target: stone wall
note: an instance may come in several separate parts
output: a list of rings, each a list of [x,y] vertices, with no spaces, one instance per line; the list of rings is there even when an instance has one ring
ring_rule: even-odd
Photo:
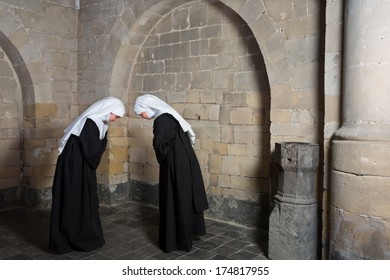
[[[51,201],[50,187],[52,183],[57,154],[58,139],[62,136],[64,127],[78,114],[77,93],[77,13],[73,8],[73,1],[67,0],[54,2],[50,1],[0,1],[0,46],[9,62],[3,57],[2,62],[5,66],[3,75],[11,75],[12,83],[2,83],[2,108],[12,101],[15,110],[7,109],[6,115],[15,115],[13,127],[15,134],[13,143],[14,165],[22,156],[22,162],[18,172],[14,171],[15,175],[13,185],[17,181],[16,176],[20,177],[18,186],[22,187],[22,192],[18,194],[23,197],[24,202],[30,205],[36,205],[49,206]],[[7,188],[10,182],[1,186]],[[18,176],[21,170],[23,176]]]
[[[130,115],[134,98],[143,92],[154,92],[169,102],[192,123],[199,138],[195,148],[199,158],[212,204],[209,214],[222,219],[267,227],[267,215],[272,198],[275,174],[269,170],[275,142],[284,141],[317,142],[321,133],[322,104],[318,79],[321,67],[318,51],[320,36],[319,16],[321,12],[320,3],[309,1],[191,1],[187,0],[147,1],[81,1],[81,10],[75,10],[73,1],[5,1],[0,2],[1,30],[14,46],[21,59],[21,87],[24,119],[23,126],[23,183],[32,204],[50,202],[50,191],[57,153],[56,149],[63,130],[86,106],[105,96],[117,96],[126,102]],[[131,117],[123,119],[110,128],[108,149],[98,170],[98,179],[104,204],[111,204],[126,201],[130,185],[149,183],[150,188],[155,187],[158,170],[150,144],[151,125]]]
[[[182,116],[190,122],[197,136],[195,150],[201,166],[210,204],[207,214],[222,219],[228,218],[240,224],[260,224],[266,228],[268,218],[270,146],[269,123],[269,83],[261,53],[253,34],[244,21],[228,8],[220,4],[209,4],[199,1],[172,10],[151,30],[138,55],[131,78],[130,94],[135,97],[143,93],[153,93],[172,105]],[[158,182],[158,166],[152,145],[151,122],[142,120],[131,120],[129,129],[130,137],[130,179],[153,183]],[[255,206],[257,217],[247,212],[247,208]]]
[[[21,92],[20,85],[15,72],[10,61],[0,46],[0,206],[9,205],[16,205],[21,203],[21,175],[22,177],[21,164],[22,156],[20,151],[23,144],[22,139],[22,128],[23,118],[22,114],[23,110],[21,102]]]
[[[319,203],[322,209],[322,240],[321,245],[323,257],[327,259],[327,255],[329,244],[328,239],[330,226],[329,225],[330,210],[329,209],[331,181],[330,171],[331,169],[331,153],[332,147],[331,143],[334,134],[341,124],[341,113],[342,61],[343,23],[344,1],[340,0],[334,0],[332,1],[327,1],[326,12],[326,23],[324,49],[324,104],[325,108],[324,113],[324,128],[323,133],[324,147],[323,182],[322,197]]]
[[[388,103],[384,92],[388,83],[376,77],[385,77],[386,57],[378,51],[384,58],[377,68],[379,72],[367,70],[371,79],[378,79],[378,90],[365,95],[350,107],[340,101],[344,76],[341,72],[343,47],[343,10],[346,1],[236,0],[138,0],[81,0],[81,10],[74,10],[74,0],[0,0],[0,145],[0,205],[24,202],[31,205],[49,206],[51,187],[57,155],[58,141],[67,125],[87,106],[102,97],[113,96],[121,98],[127,105],[128,115],[109,129],[109,145],[98,171],[101,201],[105,204],[121,203],[130,199],[156,204],[158,168],[151,145],[153,123],[138,119],[132,113],[133,100],[142,93],[154,93],[173,105],[193,126],[198,138],[195,149],[200,161],[211,205],[207,215],[228,221],[266,228],[272,199],[275,193],[277,168],[272,164],[275,143],[293,141],[316,143],[320,146],[320,164],[316,178],[316,190],[321,216],[323,257],[327,258],[329,234],[331,166],[340,167],[345,150],[332,151],[331,143],[344,115],[355,122],[350,113],[356,113],[356,121],[362,121],[358,113],[367,110],[367,114],[384,127],[362,138],[376,139],[373,147],[379,152],[383,167],[388,144],[377,145],[378,139],[387,144],[388,119],[382,111],[371,110],[380,99],[382,109]],[[342,196],[334,197],[335,213],[342,207],[350,210],[349,201],[361,201],[359,191],[350,199],[351,192],[340,188]],[[387,173],[383,172],[375,190],[378,197],[386,197]],[[368,167],[362,162],[356,165],[346,164],[343,168],[352,166],[363,174]],[[343,184],[338,170],[334,170],[334,184]],[[339,134],[345,144],[352,145],[341,130]],[[376,220],[362,220],[358,224],[375,224]],[[374,5],[382,1],[357,1]],[[376,204],[374,197],[366,196],[371,204]],[[360,76],[351,70],[350,79]],[[344,220],[339,217],[333,219],[336,224]],[[381,208],[381,215],[386,216],[386,208]],[[382,39],[377,43],[381,45],[388,41]]]

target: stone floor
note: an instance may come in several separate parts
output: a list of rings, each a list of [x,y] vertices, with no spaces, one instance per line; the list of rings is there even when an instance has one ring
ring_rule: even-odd
[[[158,224],[158,209],[135,203],[130,203],[117,207],[100,207],[100,213],[106,244],[101,248],[92,252],[73,252],[63,255],[56,255],[49,252],[48,247],[50,210],[35,209],[23,207],[0,211],[0,259],[7,260],[27,260],[31,259],[44,260],[58,259],[63,260],[81,259],[98,260],[140,260],[144,259],[167,260],[179,259],[184,260],[266,260],[268,232],[266,232],[212,220],[206,218],[206,226],[207,234],[194,241],[192,252],[175,251],[170,253],[163,253],[157,246]]]

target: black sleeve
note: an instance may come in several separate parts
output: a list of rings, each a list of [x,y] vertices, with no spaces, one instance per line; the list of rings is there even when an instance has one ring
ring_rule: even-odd
[[[153,145],[156,155],[158,163],[162,163],[165,159],[168,154],[171,150],[173,144],[173,140],[175,139],[177,128],[177,122],[171,117],[167,114],[163,114],[158,117],[154,122],[153,129],[154,138],[153,139]]]
[[[105,150],[107,143],[107,139],[106,135],[101,141],[99,135],[99,130],[94,121],[87,119],[81,132],[79,137],[81,144],[81,150],[84,158],[89,166],[95,171],[99,165],[102,155]]]

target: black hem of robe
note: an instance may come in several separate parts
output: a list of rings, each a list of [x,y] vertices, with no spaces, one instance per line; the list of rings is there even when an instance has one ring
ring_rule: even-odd
[[[97,192],[97,188],[96,169],[99,164],[107,143],[107,138],[100,140],[99,135],[99,131],[96,125],[91,119],[88,118],[79,136],[71,135],[66,144],[62,152],[58,157],[53,184],[52,193],[52,205],[50,223],[50,232],[49,249],[56,254],[64,254],[73,251],[93,251],[103,246],[105,242],[99,215],[99,202]]]
[[[159,236],[159,246],[165,252],[169,252],[177,250],[190,252],[192,248],[192,243],[195,236],[205,235],[206,233],[203,210],[208,209],[208,204],[201,172],[200,166],[187,134],[181,128],[178,122],[169,114],[162,114],[154,120],[153,133],[154,133],[153,144],[157,159],[160,165],[159,182],[159,207],[160,213]]]

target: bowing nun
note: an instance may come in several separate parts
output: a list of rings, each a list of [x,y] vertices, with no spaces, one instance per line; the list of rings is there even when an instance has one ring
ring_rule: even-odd
[[[159,244],[161,249],[165,252],[170,252],[176,250],[189,252],[192,248],[192,242],[194,237],[206,234],[204,218],[204,211],[209,208],[200,167],[193,148],[196,136],[189,123],[183,119],[181,115],[165,102],[154,95],[147,94],[138,97],[135,102],[134,110],[137,115],[145,119],[154,119],[153,126],[153,145],[157,160],[160,166],[159,175],[159,207],[160,213],[159,236]]]
[[[72,251],[91,251],[102,247],[105,242],[98,211],[99,205],[97,190],[96,170],[107,145],[107,136],[108,124],[123,116],[125,112],[125,107],[122,101],[113,97],[107,97],[98,101],[89,107],[64,130],[65,133],[60,142],[59,151],[52,190],[52,204],[50,226],[50,235],[49,248],[55,253],[62,254]]]

